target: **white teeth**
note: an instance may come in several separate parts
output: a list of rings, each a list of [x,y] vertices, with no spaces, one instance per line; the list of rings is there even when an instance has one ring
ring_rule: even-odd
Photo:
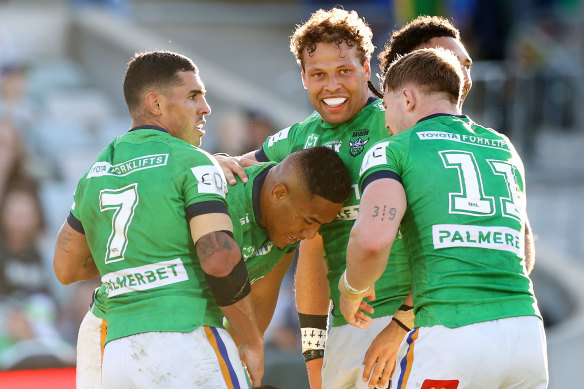
[[[346,101],[348,99],[344,98],[326,98],[328,99],[323,99],[323,100],[328,106],[335,107],[340,105]]]

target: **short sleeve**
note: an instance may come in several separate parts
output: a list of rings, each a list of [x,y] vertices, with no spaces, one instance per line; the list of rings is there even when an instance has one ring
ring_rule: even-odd
[[[178,176],[182,176],[182,191],[184,196],[186,209],[199,209],[198,214],[200,214],[201,206],[193,206],[198,203],[205,204],[216,204],[212,207],[208,207],[210,213],[214,213],[219,209],[226,209],[223,207],[217,207],[218,203],[226,205],[227,184],[222,170],[215,159],[209,154],[199,149],[193,149],[191,158],[185,158],[181,159],[181,163],[176,167]]]
[[[397,151],[399,144],[388,139],[379,142],[372,146],[367,152],[363,159],[359,175],[359,188],[362,193],[368,184],[378,179],[385,178],[395,179],[401,181],[401,173],[400,163]]]
[[[293,151],[293,141],[292,136],[296,125],[283,129],[271,136],[267,138],[262,147],[263,152],[269,161],[280,162]]]

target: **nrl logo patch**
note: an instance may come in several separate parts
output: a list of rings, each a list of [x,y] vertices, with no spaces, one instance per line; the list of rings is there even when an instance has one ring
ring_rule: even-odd
[[[350,150],[350,154],[354,157],[358,156],[359,154],[363,152],[364,148],[365,145],[369,142],[368,138],[364,140],[360,137],[359,137],[354,141],[349,141]]]

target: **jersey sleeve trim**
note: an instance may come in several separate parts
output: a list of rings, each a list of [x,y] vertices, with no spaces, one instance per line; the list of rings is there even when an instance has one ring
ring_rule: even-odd
[[[85,234],[85,232],[81,222],[71,213],[68,214],[67,220],[68,224],[76,231],[80,233]]]
[[[215,200],[208,201],[204,201],[196,203],[189,205],[186,209],[186,213],[187,221],[190,221],[193,217],[205,214],[216,213],[222,213],[229,214],[227,207],[223,202]]]
[[[362,193],[365,190],[366,186],[375,181],[379,179],[388,178],[393,179],[401,183],[402,181],[400,176],[396,173],[392,171],[387,170],[384,170],[380,171],[376,171],[371,174],[364,179],[361,188]]]
[[[255,157],[258,162],[269,162],[270,160],[267,156],[262,146],[261,148],[256,151],[255,153]]]

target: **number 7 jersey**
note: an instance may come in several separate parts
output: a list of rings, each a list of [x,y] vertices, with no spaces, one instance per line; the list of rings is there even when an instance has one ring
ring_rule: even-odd
[[[68,222],[75,229],[85,234],[108,297],[107,301],[108,341],[138,333],[157,331],[189,332],[201,325],[222,327],[222,315],[204,279],[189,228],[190,217],[208,213],[227,212],[225,200],[226,188],[225,179],[215,160],[207,153],[168,134],[163,128],[139,127],[117,138],[103,151],[78,184]]]
[[[364,158],[360,174],[360,186],[362,190],[375,179],[399,177],[405,190],[408,203],[401,225],[402,236],[408,253],[414,286],[414,303],[416,310],[416,327],[440,324],[451,328],[478,322],[516,316],[539,315],[531,283],[524,266],[525,196],[524,167],[513,146],[505,136],[476,124],[467,117],[438,114],[423,118],[412,128],[378,143],[370,149]]]

